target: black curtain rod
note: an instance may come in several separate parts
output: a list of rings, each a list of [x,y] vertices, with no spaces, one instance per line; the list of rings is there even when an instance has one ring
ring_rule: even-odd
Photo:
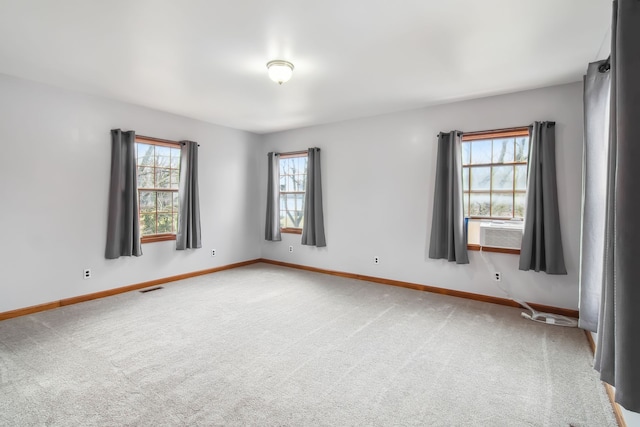
[[[184,141],[177,141],[164,139],[136,134],[136,137],[138,137],[152,141],[156,141],[161,142],[172,144],[179,144],[184,145]],[[200,146],[199,142],[198,144],[198,148]]]
[[[604,73],[609,71],[611,67],[610,61],[611,57],[610,54],[609,56],[598,68],[599,72]]]

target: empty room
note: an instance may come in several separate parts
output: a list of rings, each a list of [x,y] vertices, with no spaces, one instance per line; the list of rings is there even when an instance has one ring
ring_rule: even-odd
[[[640,3],[636,0],[338,1],[0,0],[0,222],[5,226],[0,247],[0,426],[640,426],[640,323],[634,313],[640,300],[636,182],[640,182]]]

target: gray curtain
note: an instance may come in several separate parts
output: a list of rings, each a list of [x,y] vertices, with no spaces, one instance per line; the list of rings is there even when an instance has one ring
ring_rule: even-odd
[[[309,148],[308,153],[307,174],[306,183],[304,213],[304,218],[301,244],[320,247],[326,246],[323,213],[320,149],[318,148]]]
[[[596,333],[597,329],[602,288],[606,206],[603,202],[606,198],[607,167],[609,134],[608,123],[610,88],[610,74],[608,70],[608,60],[589,64],[587,74],[584,78],[584,123],[582,218],[580,272],[579,327]]]
[[[198,177],[198,143],[191,141],[181,141],[181,156],[180,173],[179,196],[179,209],[178,228],[176,238],[176,249],[179,250],[202,247],[201,238],[201,230],[199,200]]]
[[[640,210],[640,198],[637,191],[640,180],[640,59],[638,55],[638,42],[640,35],[640,2],[636,0],[617,0],[613,4],[611,63],[611,88],[609,134],[609,164],[606,205],[604,275],[598,331],[596,357],[594,365],[601,373],[601,379],[615,387],[615,400],[630,411],[640,412],[640,324],[637,314],[640,303],[640,244],[640,228],[637,223]]]
[[[281,241],[279,199],[279,153],[270,152],[268,155],[268,168],[267,191],[267,201],[265,225],[265,240],[270,241]]]
[[[106,248],[105,255],[107,259],[115,259],[121,256],[142,256],[138,210],[135,131],[123,132],[119,129],[113,129],[111,133],[112,146],[111,155],[111,167]]]
[[[459,264],[468,264],[467,239],[464,223],[462,177],[461,138],[462,133],[457,130],[446,133],[441,132],[438,136],[438,148],[432,222],[430,239],[429,258],[436,259],[446,259],[450,262],[454,261]]]
[[[555,122],[535,122],[529,129],[530,135],[527,192],[527,200],[519,265],[519,270],[527,270],[544,271],[548,274],[567,274],[564,261],[559,216],[556,175],[555,148]]]

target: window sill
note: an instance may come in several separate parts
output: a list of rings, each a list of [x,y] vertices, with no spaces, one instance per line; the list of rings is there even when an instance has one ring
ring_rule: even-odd
[[[513,249],[493,247],[486,247],[488,246],[483,247],[477,244],[468,244],[467,247],[468,250],[477,251],[489,252],[500,253],[519,255],[520,253],[520,249]]]
[[[302,229],[300,228],[281,228],[281,233],[300,234],[302,234]]]
[[[164,241],[176,240],[176,235],[174,234],[155,234],[157,235],[153,235],[141,237],[141,242],[142,244],[149,243]]]

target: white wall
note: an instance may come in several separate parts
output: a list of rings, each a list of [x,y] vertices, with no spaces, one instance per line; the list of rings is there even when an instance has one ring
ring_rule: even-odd
[[[428,260],[428,242],[430,231],[438,132],[451,130],[476,131],[527,125],[536,120],[556,120],[557,154],[560,211],[567,276],[553,276],[540,273],[518,271],[518,256],[503,254],[485,254],[503,275],[503,284],[511,288],[512,294],[528,301],[577,310],[580,225],[581,167],[583,128],[581,83],[560,86],[462,102],[398,113],[288,131],[265,135],[260,162],[260,176],[266,177],[266,153],[270,151],[287,152],[314,146],[322,148],[322,167],[327,248],[301,247],[299,235],[285,234],[282,242],[262,242],[262,256],[270,259],[328,269],[393,279],[494,296],[505,296],[494,283],[478,252],[470,252],[470,265],[458,265],[441,260]],[[261,184],[261,206],[265,205],[266,185]],[[372,263],[374,256],[382,257],[379,266]],[[288,245],[294,245],[294,253],[288,253]]]
[[[640,413],[629,411],[624,408],[622,408],[622,414],[627,427],[640,427]]]
[[[256,171],[259,135],[205,123],[132,105],[76,93],[0,75],[0,190],[2,235],[0,249],[0,312],[155,279],[260,257],[260,235],[259,222],[256,216],[259,178]],[[203,250],[176,251],[174,241],[143,244],[144,256],[106,260],[104,256],[106,233],[110,159],[110,132],[112,128],[132,129],[142,135],[175,140],[188,139],[200,142],[199,172]],[[83,280],[82,271],[86,266],[92,269],[93,279]],[[217,256],[212,258],[209,251],[217,248]]]
[[[168,276],[262,257],[311,266],[388,278],[489,295],[504,296],[492,281],[477,252],[470,252],[471,265],[461,266],[427,258],[435,169],[436,133],[453,129],[469,131],[526,125],[534,120],[556,120],[560,209],[568,277],[518,271],[516,255],[486,254],[515,295],[526,300],[566,308],[577,309],[582,136],[582,91],[579,83],[259,136],[115,101],[85,95],[0,75],[0,140],[3,164],[0,174],[1,219],[5,229],[0,250],[0,312]],[[143,244],[143,257],[104,260],[110,148],[110,128],[134,129],[139,134],[169,139],[191,139],[200,142],[200,190],[204,249],[175,252],[173,242]],[[281,243],[263,242],[267,152],[298,150],[311,146],[322,147],[327,248],[301,247],[299,235],[285,235]],[[81,272],[84,267],[92,268],[94,278],[83,281]],[[381,256],[381,265],[373,265],[372,256]],[[215,259],[208,255],[212,247],[219,251]],[[296,248],[292,254],[287,251],[290,244]]]

